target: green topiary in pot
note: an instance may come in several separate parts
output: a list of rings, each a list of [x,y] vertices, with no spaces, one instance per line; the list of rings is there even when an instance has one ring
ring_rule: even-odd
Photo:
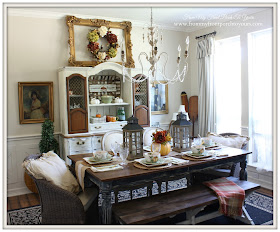
[[[56,153],[58,153],[59,147],[58,141],[54,138],[54,128],[53,123],[50,119],[46,119],[44,123],[42,125],[42,136],[41,140],[39,144],[39,148],[41,153],[45,153],[49,151],[53,151]]]

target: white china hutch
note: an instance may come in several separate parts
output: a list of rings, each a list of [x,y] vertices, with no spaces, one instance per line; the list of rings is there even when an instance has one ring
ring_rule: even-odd
[[[85,153],[89,153],[102,149],[101,145],[102,137],[106,132],[113,130],[120,130],[128,123],[124,121],[106,122],[106,115],[116,116],[119,107],[123,107],[125,114],[125,120],[133,114],[133,95],[133,87],[131,83],[127,81],[123,82],[122,71],[122,66],[116,63],[106,62],[93,67],[66,67],[59,69],[58,73],[59,87],[60,117],[61,132],[59,141],[60,145],[60,153],[62,158],[68,162],[67,155],[71,155]],[[101,100],[101,95],[109,95],[123,99],[123,103],[109,103],[91,104],[93,98]],[[135,70],[131,70],[131,75],[135,75],[140,74]]]

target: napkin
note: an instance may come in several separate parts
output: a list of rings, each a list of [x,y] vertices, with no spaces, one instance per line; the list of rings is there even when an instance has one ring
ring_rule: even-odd
[[[228,154],[224,154],[216,151],[214,150],[209,150],[211,151],[207,151],[207,153],[216,157],[221,157],[228,156]]]
[[[177,165],[181,164],[190,162],[188,161],[190,160],[183,160],[179,158],[173,157],[169,157],[165,159],[169,161],[173,164],[179,164]]]
[[[84,192],[84,180],[85,172],[87,168],[90,168],[90,166],[88,166],[84,165],[84,161],[77,161],[75,165],[75,168],[76,176],[81,187]]]
[[[113,164],[115,165],[109,165],[98,167],[90,167],[93,172],[102,172],[107,171],[118,170],[123,169],[123,166],[122,166],[118,164]]]

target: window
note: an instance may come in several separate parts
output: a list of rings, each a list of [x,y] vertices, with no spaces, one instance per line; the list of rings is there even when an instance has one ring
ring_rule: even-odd
[[[249,163],[255,166],[268,170],[272,170],[272,29],[264,30],[250,33],[248,37],[249,53],[249,130],[251,139],[250,144],[250,150],[254,153],[249,159]]]
[[[216,106],[216,133],[222,133],[231,132],[241,134],[241,58],[240,37],[238,36],[217,41],[216,40],[215,47],[214,74]]]

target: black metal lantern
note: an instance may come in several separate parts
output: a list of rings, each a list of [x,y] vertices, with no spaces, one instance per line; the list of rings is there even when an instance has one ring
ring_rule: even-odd
[[[181,152],[190,150],[191,146],[191,135],[192,123],[186,119],[187,116],[181,112],[177,115],[177,119],[172,125],[172,129],[173,147],[173,151]]]
[[[127,125],[123,127],[123,146],[129,148],[128,160],[133,160],[136,158],[144,157],[143,156],[143,129],[138,123],[138,119],[135,117],[133,116],[127,119],[128,122]]]

